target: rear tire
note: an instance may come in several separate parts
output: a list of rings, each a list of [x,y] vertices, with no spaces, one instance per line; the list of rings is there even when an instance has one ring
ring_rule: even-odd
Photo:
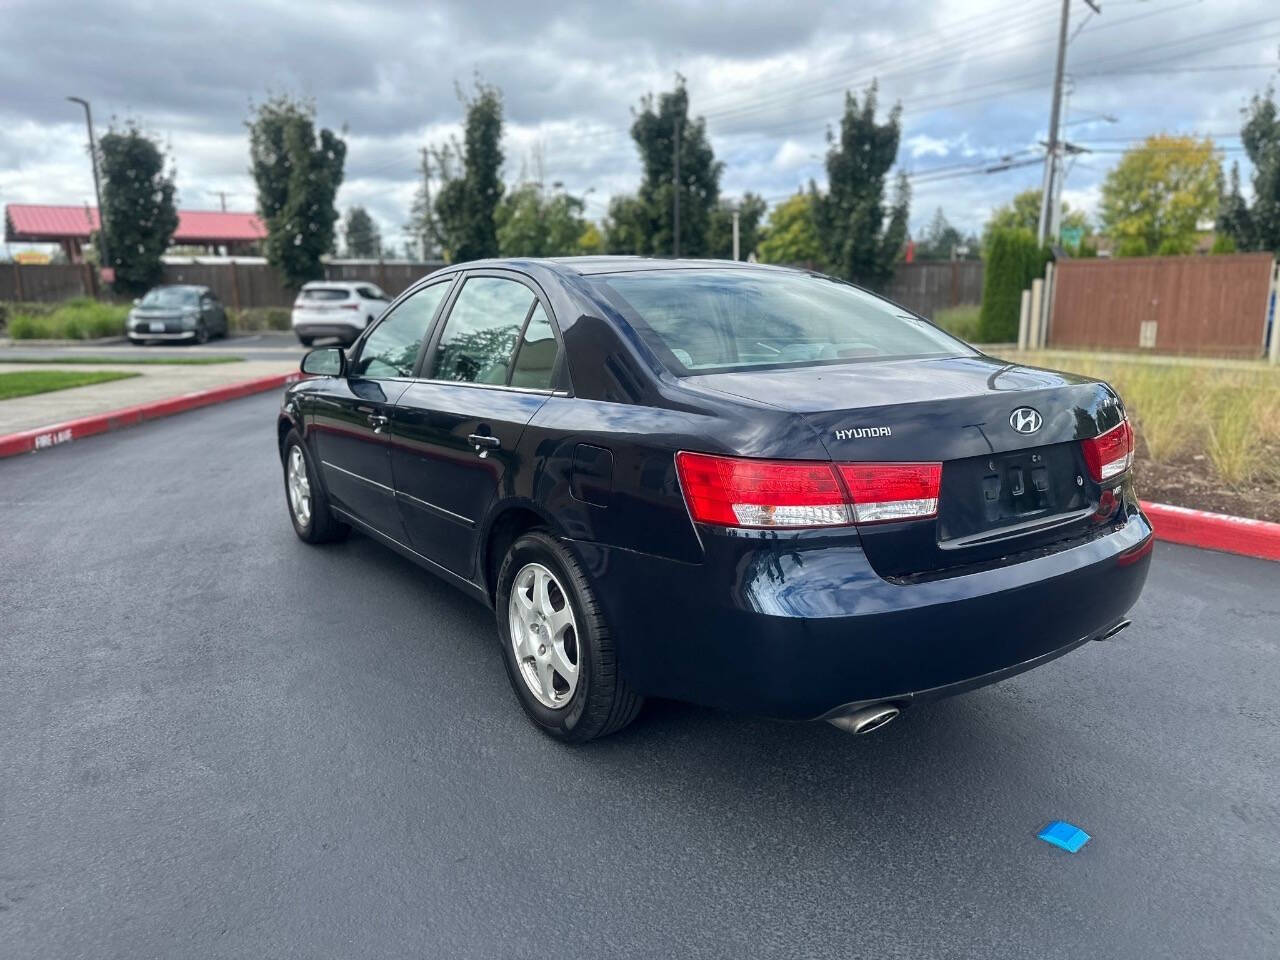
[[[344,539],[350,532],[350,527],[339,520],[331,511],[327,495],[320,483],[309,453],[296,430],[291,429],[285,438],[283,464],[286,502],[292,524],[298,537],[307,543],[316,544]]]
[[[630,690],[618,675],[616,649],[605,619],[584,572],[571,554],[546,532],[534,531],[522,535],[510,548],[499,571],[495,599],[498,630],[509,680],[528,717],[543,732],[566,743],[581,743],[616,732],[636,719],[644,699]],[[544,584],[546,609],[538,613],[538,583]],[[552,678],[543,684],[538,677]]]
[[[311,347],[315,338],[298,334],[298,341],[305,347]]]

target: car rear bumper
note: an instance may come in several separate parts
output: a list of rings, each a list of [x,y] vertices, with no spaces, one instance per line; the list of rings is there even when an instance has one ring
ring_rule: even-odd
[[[196,330],[191,330],[176,332],[153,332],[129,330],[126,334],[130,340],[138,342],[153,340],[183,340],[196,339]]]
[[[345,323],[334,321],[324,322],[294,322],[292,327],[296,335],[318,338],[325,337],[353,338],[359,335],[364,329],[363,324],[355,322]]]
[[[1103,634],[1122,621],[1145,584],[1151,554],[1152,528],[1133,502],[1120,523],[1075,546],[968,573],[917,582],[890,582],[874,573],[856,538],[814,535],[788,537],[704,532],[705,561],[694,565],[582,542],[571,543],[591,574],[618,645],[621,675],[637,692],[785,719],[829,719],[870,703],[892,701],[901,705],[959,692],[1035,667]]]

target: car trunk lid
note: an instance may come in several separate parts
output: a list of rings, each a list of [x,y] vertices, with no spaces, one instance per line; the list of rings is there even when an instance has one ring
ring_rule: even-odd
[[[763,371],[744,371],[687,378],[697,386],[779,406],[800,414],[817,431],[830,458],[837,462],[942,462],[937,517],[858,526],[869,560],[881,575],[897,577],[951,569],[1087,535],[1099,522],[1099,504],[1111,502],[1087,471],[1079,441],[1113,428],[1123,417],[1123,407],[1109,386],[1086,378],[977,356],[857,362]]]

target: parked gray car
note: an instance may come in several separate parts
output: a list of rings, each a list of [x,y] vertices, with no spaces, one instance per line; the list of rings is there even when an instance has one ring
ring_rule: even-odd
[[[228,320],[225,308],[209,288],[195,285],[162,285],[152,289],[143,298],[136,300],[127,320],[126,331],[130,341],[141,344],[153,341],[174,341],[204,343],[214,336],[226,336],[228,332]]]

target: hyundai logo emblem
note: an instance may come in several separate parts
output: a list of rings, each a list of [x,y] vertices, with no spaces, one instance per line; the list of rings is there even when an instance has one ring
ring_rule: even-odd
[[[1042,417],[1038,411],[1029,407],[1019,407],[1012,412],[1009,419],[1011,427],[1017,432],[1024,434],[1031,434],[1037,432],[1042,426]]]

